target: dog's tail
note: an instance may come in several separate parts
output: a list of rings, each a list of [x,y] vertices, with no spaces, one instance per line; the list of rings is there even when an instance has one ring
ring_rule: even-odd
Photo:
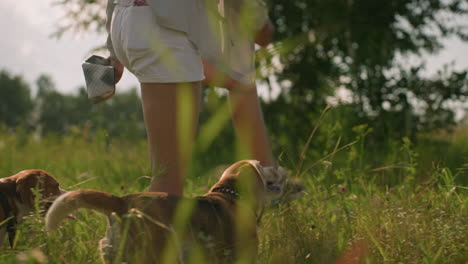
[[[46,216],[46,227],[47,231],[55,230],[59,225],[63,219],[76,210],[83,208],[95,210],[109,217],[114,212],[120,213],[123,207],[123,200],[120,198],[104,192],[93,190],[78,190],[65,193],[58,198],[57,198],[49,209]]]

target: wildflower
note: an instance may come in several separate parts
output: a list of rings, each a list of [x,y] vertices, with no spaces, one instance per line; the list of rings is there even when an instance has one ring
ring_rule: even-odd
[[[346,191],[346,187],[342,185],[339,185],[338,187],[341,192],[342,192]]]

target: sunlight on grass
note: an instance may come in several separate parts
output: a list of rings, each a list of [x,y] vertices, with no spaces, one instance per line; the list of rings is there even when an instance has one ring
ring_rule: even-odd
[[[360,164],[358,156],[361,148],[356,148],[355,152],[344,149],[335,154],[333,163],[326,163],[313,160],[305,160],[306,165],[315,164],[312,170],[304,174],[302,178],[306,185],[306,195],[298,201],[271,210],[264,215],[260,228],[259,263],[332,263],[342,255],[363,254],[366,263],[380,263],[385,260],[389,263],[462,263],[466,258],[466,228],[467,210],[466,187],[455,180],[461,172],[443,168],[434,168],[425,182],[403,180],[389,185],[382,185],[379,176],[391,177],[391,171],[399,169],[368,170],[365,158]],[[31,136],[1,132],[0,137],[1,146],[0,159],[0,170],[5,177],[25,168],[44,168],[57,177],[65,188],[84,181],[78,188],[90,188],[101,189],[120,195],[142,190],[148,184],[139,178],[147,174],[149,170],[146,160],[146,144],[132,144],[110,140],[109,145],[103,145],[101,139],[86,140],[77,135],[60,138],[49,137],[35,142]],[[34,259],[39,263],[61,263],[65,260],[75,263],[100,263],[96,245],[105,233],[105,219],[92,212],[79,212],[76,220],[65,221],[59,231],[46,236],[42,216],[35,214],[27,218],[18,231],[15,251],[5,246],[0,254],[1,263],[27,262]],[[394,161],[404,162],[409,166],[421,166],[421,156],[406,154]],[[188,196],[201,194],[198,185],[207,185],[205,178],[190,178],[194,187],[186,189]],[[413,153],[412,146],[407,142],[400,145],[399,152]],[[180,209],[180,219],[184,219],[190,210]],[[329,154],[337,151],[336,144],[330,144]],[[194,254],[194,258],[203,260],[203,256]],[[457,140],[453,147],[458,149],[460,144]],[[407,174],[411,170],[403,169],[403,175]],[[338,164],[351,164],[347,168]],[[351,163],[339,161],[351,159]],[[220,176],[213,175],[213,180]]]

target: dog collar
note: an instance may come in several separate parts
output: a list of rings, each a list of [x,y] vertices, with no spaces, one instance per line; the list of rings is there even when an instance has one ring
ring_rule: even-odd
[[[232,188],[224,187],[218,187],[214,189],[213,188],[212,192],[216,192],[230,195],[237,199],[239,198],[239,193],[233,189]]]
[[[0,191],[0,204],[8,220],[7,219],[6,227],[8,234],[9,242],[11,247],[13,247],[14,240],[16,233],[15,227],[16,225],[16,220],[13,214],[13,212],[9,203],[6,196],[2,193]]]

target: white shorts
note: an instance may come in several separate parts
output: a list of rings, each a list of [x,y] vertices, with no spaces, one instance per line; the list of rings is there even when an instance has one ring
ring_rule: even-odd
[[[125,67],[136,76],[141,83],[169,83],[192,82],[204,80],[202,60],[199,53],[194,45],[188,40],[187,35],[183,32],[172,30],[161,26],[156,22],[156,18],[150,6],[123,6],[117,4],[113,13],[111,29],[111,37],[116,56]]]

